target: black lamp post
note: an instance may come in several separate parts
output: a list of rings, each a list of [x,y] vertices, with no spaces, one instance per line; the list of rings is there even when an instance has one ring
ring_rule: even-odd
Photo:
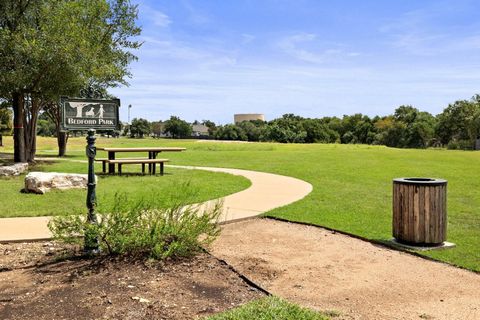
[[[95,213],[96,199],[96,185],[94,167],[94,162],[96,154],[95,140],[96,140],[95,134],[95,130],[91,129],[88,132],[87,141],[86,154],[88,158],[88,180],[87,184],[88,188],[87,192],[86,205],[88,209],[87,224],[88,222],[85,232],[84,245],[84,249],[86,253],[91,254],[96,254],[100,253],[98,237],[95,228],[98,223],[97,218]]]

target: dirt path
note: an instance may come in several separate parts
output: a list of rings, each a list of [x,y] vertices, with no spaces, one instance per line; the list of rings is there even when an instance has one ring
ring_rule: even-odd
[[[452,319],[473,320],[480,319],[480,275],[467,271],[378,246],[324,229],[263,219],[256,219],[223,226],[222,234],[212,247],[212,254],[225,260],[239,271],[274,294],[315,309],[339,311],[341,319]]]

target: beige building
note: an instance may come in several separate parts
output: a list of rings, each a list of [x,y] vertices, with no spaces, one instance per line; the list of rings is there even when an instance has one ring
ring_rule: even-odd
[[[265,119],[264,114],[235,114],[234,117],[234,122],[235,124],[238,123],[245,121],[258,120],[265,121]]]
[[[202,124],[193,124],[192,127],[192,136],[197,136],[195,137],[202,136],[208,136],[209,134],[208,127]]]

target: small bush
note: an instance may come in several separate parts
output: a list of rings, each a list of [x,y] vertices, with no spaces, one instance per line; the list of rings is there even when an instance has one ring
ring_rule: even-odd
[[[452,150],[472,150],[473,148],[473,142],[468,140],[453,140],[449,142],[447,146],[447,149]]]
[[[321,313],[301,307],[295,304],[290,303],[277,297],[272,296],[259,299],[246,304],[242,306],[223,313],[211,316],[204,320],[247,320],[251,319],[262,320],[326,320],[330,318]]]
[[[99,223],[95,225],[87,222],[84,215],[57,216],[49,223],[49,227],[55,239],[68,243],[81,243],[85,234],[93,234],[98,237],[101,250],[109,254],[123,254],[147,256],[157,259],[163,259],[169,257],[188,257],[199,251],[201,247],[210,244],[220,232],[217,222],[222,206],[220,202],[209,208],[203,208],[197,205],[183,205],[179,203],[165,209],[151,208],[148,202],[142,201],[135,204],[130,203],[126,195],[116,195],[115,204],[110,212],[99,215]]]

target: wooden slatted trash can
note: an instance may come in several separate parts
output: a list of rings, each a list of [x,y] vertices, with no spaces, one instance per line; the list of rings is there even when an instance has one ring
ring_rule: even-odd
[[[408,244],[419,246],[434,246],[441,245],[446,241],[447,229],[447,181],[442,179],[422,178],[398,178],[393,180],[393,235],[398,242]]]

